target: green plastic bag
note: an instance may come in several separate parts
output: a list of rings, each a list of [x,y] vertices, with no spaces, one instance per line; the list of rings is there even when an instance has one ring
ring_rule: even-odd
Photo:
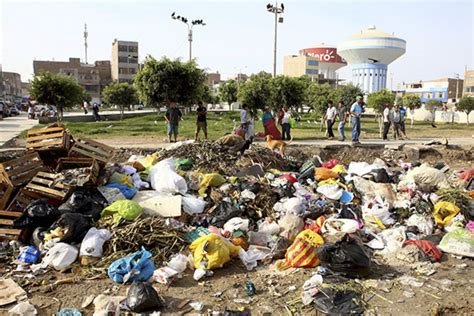
[[[131,200],[118,200],[113,203],[109,206],[103,209],[101,213],[102,218],[113,215],[113,223],[119,223],[123,219],[130,221],[134,221],[137,217],[141,215],[142,211],[142,207],[136,202]]]
[[[445,252],[461,256],[469,257],[474,258],[474,233],[466,229],[460,228],[452,231],[443,236],[438,248]]]
[[[181,158],[176,160],[175,164],[178,169],[185,171],[191,170],[191,169],[193,165],[193,160],[188,158]]]

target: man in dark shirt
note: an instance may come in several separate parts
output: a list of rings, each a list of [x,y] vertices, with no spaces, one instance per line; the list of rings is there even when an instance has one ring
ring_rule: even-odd
[[[165,114],[165,120],[167,121],[168,129],[168,133],[169,141],[172,142],[171,136],[174,135],[174,142],[178,141],[177,140],[178,134],[179,122],[182,118],[182,114],[180,110],[176,107],[176,103],[171,101],[170,105]]]
[[[197,126],[195,136],[195,140],[198,141],[198,136],[201,129],[204,131],[205,139],[209,138],[207,136],[207,109],[203,104],[201,101],[198,103],[198,107],[196,111],[197,113],[197,120],[196,124]]]

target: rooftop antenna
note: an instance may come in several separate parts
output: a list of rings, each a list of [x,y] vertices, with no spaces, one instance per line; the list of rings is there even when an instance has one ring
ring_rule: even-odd
[[[87,41],[88,34],[87,29],[87,24],[85,24],[84,27],[84,39],[85,55],[85,62],[87,65],[88,61],[87,54],[87,50],[88,46]]]

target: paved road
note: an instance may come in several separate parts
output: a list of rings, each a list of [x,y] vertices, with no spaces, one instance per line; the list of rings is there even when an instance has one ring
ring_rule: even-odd
[[[1,146],[11,139],[19,135],[22,131],[27,130],[38,124],[38,120],[29,120],[26,113],[22,113],[18,116],[10,117],[0,120],[0,146]]]

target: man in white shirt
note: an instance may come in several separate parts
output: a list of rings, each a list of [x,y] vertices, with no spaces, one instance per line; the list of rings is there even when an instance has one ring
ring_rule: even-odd
[[[386,103],[386,106],[383,112],[383,140],[388,140],[388,134],[390,127],[391,123],[390,116],[391,109],[390,108],[390,103]]]
[[[327,124],[328,139],[334,139],[334,134],[332,128],[334,124],[337,113],[337,109],[334,106],[332,100],[328,101],[328,106],[325,117]]]
[[[243,104],[240,112],[240,116],[241,126],[245,134],[245,138],[246,140],[249,139],[250,135],[249,136],[250,132],[249,127],[250,123],[247,110],[248,110],[248,106],[245,104]]]

